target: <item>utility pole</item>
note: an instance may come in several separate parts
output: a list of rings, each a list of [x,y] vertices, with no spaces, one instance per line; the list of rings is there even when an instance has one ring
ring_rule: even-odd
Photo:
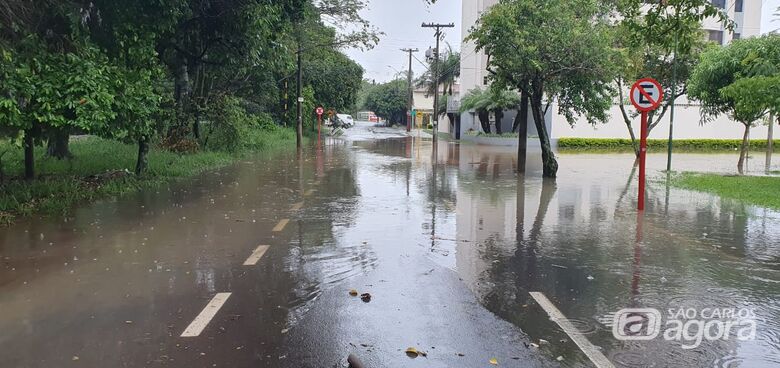
[[[407,122],[407,126],[406,128],[407,132],[411,132],[412,118],[412,110],[414,105],[413,96],[413,85],[412,87],[413,80],[412,61],[413,53],[420,51],[416,48],[412,49],[411,48],[407,49],[401,49],[401,51],[408,53],[409,62],[408,77],[408,86],[409,92],[408,99]]]
[[[671,173],[672,166],[673,144],[673,135],[675,115],[676,90],[677,88],[677,62],[679,38],[679,28],[680,24],[679,17],[679,11],[677,14],[677,26],[675,29],[675,39],[674,54],[672,70],[672,93],[671,97],[669,133],[667,159],[667,169],[666,167],[667,175]]]
[[[422,28],[435,28],[436,45],[434,59],[433,78],[435,85],[434,93],[433,120],[434,118],[433,127],[433,138],[435,142],[438,132],[438,108],[439,98],[438,94],[439,90],[439,53],[440,43],[442,36],[441,28],[453,28],[455,27],[454,23],[445,24],[433,23],[423,23]]]
[[[775,113],[770,113],[768,129],[767,149],[766,158],[766,171],[769,172],[771,168],[773,149],[773,143],[774,135],[773,133],[775,121]]]
[[[302,149],[303,131],[302,102],[303,102],[302,89],[302,55],[303,51],[301,45],[300,38],[299,38],[297,54],[297,115],[296,138],[296,142],[298,150]]]

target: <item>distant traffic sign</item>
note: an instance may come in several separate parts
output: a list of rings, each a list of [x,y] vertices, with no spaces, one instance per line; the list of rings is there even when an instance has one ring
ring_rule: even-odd
[[[661,104],[663,100],[663,88],[659,82],[651,78],[647,78],[638,80],[631,88],[630,96],[632,104],[641,112],[646,112],[656,110]]]
[[[318,116],[322,116],[324,113],[324,109],[321,107],[317,107],[316,109],[316,113]]]

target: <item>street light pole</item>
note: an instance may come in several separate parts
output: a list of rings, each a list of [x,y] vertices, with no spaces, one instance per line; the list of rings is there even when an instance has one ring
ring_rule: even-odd
[[[422,28],[435,28],[436,45],[434,59],[433,77],[435,86],[434,90],[433,123],[433,137],[435,142],[438,131],[438,111],[439,95],[438,97],[439,89],[439,53],[441,37],[442,35],[441,28],[454,28],[454,23],[445,24],[431,23],[423,23]]]
[[[407,124],[406,130],[409,132],[411,131],[412,119],[413,99],[413,88],[412,84],[413,80],[412,61],[413,53],[419,51],[419,50],[415,48],[413,49],[400,49],[404,52],[408,52],[409,56],[409,66],[407,79],[408,81],[408,90],[409,88],[408,97]]]
[[[296,140],[297,148],[302,149],[303,133],[302,103],[303,102],[302,89],[302,54],[303,52],[300,41],[298,42],[297,59],[297,117],[296,136]]]

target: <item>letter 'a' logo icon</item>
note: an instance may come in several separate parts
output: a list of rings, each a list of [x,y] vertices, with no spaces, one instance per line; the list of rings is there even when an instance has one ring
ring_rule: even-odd
[[[660,311],[651,308],[639,309],[633,309],[632,308],[619,310],[614,316],[612,329],[614,337],[619,340],[630,341],[643,341],[655,339],[660,334],[661,320],[661,315]]]

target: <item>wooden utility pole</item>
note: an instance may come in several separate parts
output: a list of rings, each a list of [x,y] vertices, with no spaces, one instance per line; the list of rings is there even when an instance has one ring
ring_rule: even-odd
[[[412,87],[413,80],[412,61],[413,53],[420,51],[416,48],[412,49],[411,48],[407,49],[401,49],[401,51],[408,53],[409,66],[408,73],[408,86],[409,92],[408,99],[407,122],[407,132],[411,132],[412,118],[412,110],[414,105],[413,96],[413,85]]]
[[[423,23],[422,28],[435,28],[436,46],[434,53],[433,78],[435,86],[434,92],[433,121],[433,138],[435,142],[438,132],[438,123],[439,115],[438,117],[439,83],[439,53],[440,43],[443,34],[441,30],[443,28],[454,28],[454,23],[445,24],[433,23]]]
[[[302,105],[303,101],[302,90],[302,55],[303,51],[301,45],[300,38],[298,43],[297,58],[297,115],[296,138],[296,143],[299,150],[302,148],[303,134],[303,128]]]

